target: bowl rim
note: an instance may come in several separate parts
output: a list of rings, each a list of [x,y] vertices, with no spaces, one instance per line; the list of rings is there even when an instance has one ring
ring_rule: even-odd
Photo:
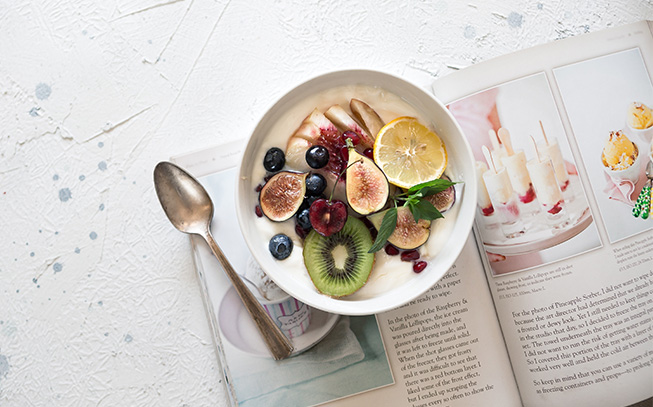
[[[319,74],[304,80],[292,86],[279,97],[275,99],[258,119],[249,133],[244,147],[241,152],[236,173],[237,179],[235,186],[236,213],[241,232],[250,252],[261,268],[279,287],[293,297],[311,307],[330,313],[353,316],[372,315],[395,309],[406,304],[422,295],[432,287],[451,269],[469,239],[474,222],[477,197],[477,177],[474,168],[474,159],[470,145],[459,124],[445,105],[425,88],[397,75],[381,70],[361,68],[335,70]],[[321,82],[333,77],[349,75],[369,75],[385,77],[404,84],[436,104],[459,134],[460,142],[460,155],[466,157],[471,170],[466,176],[463,186],[465,198],[460,200],[461,206],[456,220],[454,232],[462,236],[453,247],[454,255],[448,254],[446,262],[438,262],[438,269],[442,271],[436,277],[432,277],[436,272],[416,274],[425,283],[412,285],[418,287],[400,298],[390,298],[387,293],[371,298],[353,302],[331,297],[318,293],[320,301],[315,301],[289,289],[287,285],[277,279],[272,273],[268,273],[265,262],[259,261],[259,248],[253,247],[253,242],[245,236],[246,214],[250,213],[244,210],[240,201],[243,186],[241,181],[245,155],[249,151],[253,136],[267,117],[272,114],[274,109],[292,99],[295,94],[317,82]],[[379,303],[379,297],[388,297],[388,301]],[[336,86],[345,86],[345,82]],[[467,211],[463,211],[465,202]],[[435,257],[442,256],[442,251]],[[384,88],[382,82],[379,87]]]

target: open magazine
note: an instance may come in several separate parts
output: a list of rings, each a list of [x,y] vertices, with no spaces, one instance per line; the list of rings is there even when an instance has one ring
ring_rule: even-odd
[[[299,354],[283,361],[273,362],[233,293],[219,266],[200,239],[191,238],[199,279],[232,404],[244,406],[376,405],[443,406],[495,405],[512,406],[588,405],[601,406],[652,405],[653,396],[653,221],[644,197],[650,185],[645,169],[652,157],[653,119],[647,108],[653,107],[653,88],[649,67],[653,67],[652,23],[642,22],[527,49],[461,70],[434,82],[433,91],[459,121],[478,162],[479,200],[477,221],[459,259],[447,274],[423,296],[395,310],[369,317],[345,317],[310,309],[296,301],[283,307],[287,329]],[[212,228],[217,241],[237,271],[255,286],[266,278],[251,259],[237,225],[233,199],[237,160],[244,145],[238,142],[174,158],[205,185],[216,207]]]

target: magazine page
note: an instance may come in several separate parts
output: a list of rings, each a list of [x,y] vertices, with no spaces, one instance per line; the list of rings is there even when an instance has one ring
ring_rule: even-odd
[[[479,176],[478,214],[475,230],[491,291],[524,406],[567,405],[628,405],[653,397],[652,343],[653,285],[653,221],[650,216],[651,200],[649,174],[653,177],[651,147],[653,132],[653,89],[649,67],[653,66],[653,37],[647,21],[544,45],[473,66],[434,82],[433,93],[447,104],[472,145]]]
[[[425,407],[430,406],[452,406],[457,407],[479,405],[522,406],[487,285],[477,247],[471,235],[459,258],[446,275],[424,295],[399,308],[377,316],[382,332],[388,355],[395,377],[395,385],[339,401],[338,406],[365,406],[369,405]]]
[[[307,319],[304,315],[308,306],[296,305],[294,314],[306,321],[288,332],[301,353],[280,363],[272,360],[234,294],[219,265],[201,239],[193,237],[191,241],[208,317],[234,405],[247,406],[285,405],[308,406],[323,403],[340,406],[369,405],[401,405],[416,406],[439,405],[462,406],[500,401],[502,405],[516,406],[521,404],[475,242],[470,237],[460,258],[443,279],[423,296],[400,308],[377,316],[357,317],[336,316],[311,308]],[[249,280],[262,279],[261,270],[252,262],[236,222],[233,195],[237,161],[242,144],[235,143],[188,154],[173,160],[197,177],[211,195],[215,206],[213,234],[236,270]]]

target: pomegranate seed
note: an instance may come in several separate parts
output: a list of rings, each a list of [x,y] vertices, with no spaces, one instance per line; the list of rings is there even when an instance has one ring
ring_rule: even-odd
[[[417,261],[413,263],[413,270],[415,273],[419,273],[423,271],[426,267],[427,266],[427,262],[423,261]]]
[[[255,208],[255,213],[259,218],[263,216],[262,210],[260,206],[258,205],[256,205]]]
[[[260,184],[256,186],[255,191],[256,192],[260,192],[262,190],[263,186],[263,185]]]
[[[401,260],[404,261],[411,261],[416,260],[420,258],[420,255],[418,251],[413,249],[414,250],[408,250],[401,253]]]
[[[399,254],[400,253],[399,249],[394,246],[390,244],[387,244],[385,247],[385,253],[391,256],[395,256]]]
[[[372,148],[368,148],[364,150],[363,153],[365,156],[373,160],[373,150]]]

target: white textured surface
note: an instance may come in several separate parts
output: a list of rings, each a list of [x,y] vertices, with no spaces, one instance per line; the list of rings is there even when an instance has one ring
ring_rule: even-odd
[[[100,405],[227,405],[192,265],[188,239],[170,226],[158,205],[151,180],[154,164],[172,155],[246,137],[259,115],[291,85],[332,69],[358,67],[386,70],[424,85],[456,68],[545,42],[653,17],[652,1],[588,2],[543,1],[382,1],[373,6],[342,1],[216,1],[204,0],[0,1],[0,248],[0,406]]]

